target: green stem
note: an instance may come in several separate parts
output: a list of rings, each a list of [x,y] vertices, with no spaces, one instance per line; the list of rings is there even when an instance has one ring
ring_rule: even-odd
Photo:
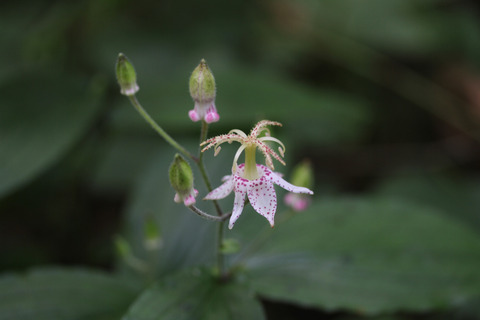
[[[201,210],[195,206],[193,205],[187,207],[189,208],[189,209],[198,215],[208,220],[216,221],[221,222],[225,221],[231,214],[230,213],[222,215],[223,216],[214,216],[206,213]]]
[[[218,223],[217,232],[216,260],[217,268],[220,275],[224,275],[224,255],[222,252],[223,238],[223,234],[225,218]],[[198,158],[197,165],[202,175],[204,181],[209,192],[213,190],[212,186],[203,161],[203,154],[200,149]],[[201,130],[200,143],[206,140],[208,132],[208,123],[202,120],[202,126]],[[219,217],[224,217],[223,213],[217,201],[214,199],[213,203]]]
[[[169,135],[156,123],[141,105],[137,99],[135,95],[130,95],[129,98],[132,104],[135,108],[145,120],[146,122],[150,124],[153,129],[173,147],[184,155],[189,158],[193,161],[198,162],[198,159],[194,156],[187,150],[179,144]]]
[[[218,222],[217,231],[217,240],[216,257],[216,261],[217,267],[219,274],[222,277],[225,273],[224,269],[225,271],[224,255],[222,251],[224,230],[224,224],[224,220],[219,223]]]

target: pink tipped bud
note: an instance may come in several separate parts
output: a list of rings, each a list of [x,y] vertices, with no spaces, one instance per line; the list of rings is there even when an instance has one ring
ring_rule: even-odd
[[[215,105],[215,99],[216,93],[215,80],[205,60],[203,58],[199,64],[195,69],[190,77],[189,86],[191,96],[195,103],[193,109],[189,111],[189,116],[192,121],[196,122],[200,120],[203,120],[209,123],[215,122],[219,120],[219,115],[217,112]]]

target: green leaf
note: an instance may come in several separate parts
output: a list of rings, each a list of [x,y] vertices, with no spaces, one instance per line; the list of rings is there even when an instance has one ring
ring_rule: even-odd
[[[392,177],[389,177],[378,186],[375,195],[379,197],[392,197],[399,198],[438,209],[440,211],[448,213],[455,219],[462,220],[475,227],[477,231],[480,231],[480,186],[476,177],[463,177],[452,175],[439,174],[422,172],[405,172]]]
[[[4,195],[32,179],[60,158],[81,136],[91,123],[98,108],[98,96],[88,89],[88,84],[84,81],[51,76],[35,76],[23,75],[0,87],[0,195]]]
[[[155,320],[159,319],[166,320],[185,320],[190,319],[200,320],[204,319],[213,320],[225,320],[244,319],[255,320],[265,319],[260,302],[255,299],[253,291],[246,284],[237,279],[231,279],[227,281],[221,281],[206,271],[197,270],[190,272],[183,272],[166,278],[143,293],[140,297],[130,308],[123,320]]]
[[[40,320],[105,319],[118,319],[136,297],[139,291],[139,287],[130,280],[96,271],[77,269],[41,269],[32,271],[24,275],[10,274],[0,277],[0,320]]]
[[[264,231],[263,237],[269,238],[257,253],[248,257],[245,267],[250,276],[252,284],[259,294],[272,299],[332,310],[346,309],[366,314],[375,314],[400,310],[421,311],[446,308],[467,302],[480,294],[480,239],[472,230],[452,219],[427,208],[397,201],[376,200],[332,199],[325,200],[273,229]],[[245,220],[235,228],[249,229],[250,233],[255,233]]]

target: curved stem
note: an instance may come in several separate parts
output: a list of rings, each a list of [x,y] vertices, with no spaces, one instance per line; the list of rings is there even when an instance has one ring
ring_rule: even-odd
[[[187,157],[196,162],[199,160],[194,156],[187,150],[177,142],[160,127],[146,111],[141,105],[137,99],[135,95],[130,95],[129,98],[132,104],[135,108],[145,120],[146,122],[150,124],[153,129],[173,147]]]
[[[215,221],[222,222],[226,220],[231,214],[231,213],[226,214],[219,216],[214,216],[204,212],[195,206],[193,205],[187,207],[189,208],[189,209],[198,215],[205,219]]]

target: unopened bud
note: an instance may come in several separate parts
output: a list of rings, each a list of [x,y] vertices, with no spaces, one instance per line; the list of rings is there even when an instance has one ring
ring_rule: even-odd
[[[303,162],[296,166],[292,174],[292,178],[291,180],[293,185],[304,187],[311,189],[314,183],[312,167],[310,161],[304,160]],[[285,197],[285,203],[289,206],[296,211],[303,211],[309,207],[311,199],[304,194],[288,193]]]
[[[200,63],[194,70],[190,78],[189,85],[190,93],[194,101],[202,103],[208,103],[214,101],[216,92],[215,84],[215,80],[213,75],[210,70],[205,60],[201,59]]]
[[[135,70],[133,66],[128,59],[123,53],[119,53],[116,65],[116,77],[121,89],[121,94],[128,96],[134,95],[139,89],[139,88],[136,82],[136,74]]]
[[[291,180],[292,184],[299,186],[305,187],[311,189],[313,186],[314,181],[313,176],[313,171],[311,163],[309,160],[304,160],[304,161],[296,166],[293,171]]]
[[[129,244],[126,239],[120,236],[116,236],[114,240],[115,245],[117,254],[122,258],[124,259],[128,258],[131,254],[131,248]]]
[[[153,218],[154,217],[147,217],[144,228],[145,238],[145,248],[151,251],[158,249],[162,246],[162,240],[159,227],[158,226],[156,222]]]
[[[175,202],[179,203],[183,201],[186,206],[189,206],[195,203],[195,198],[198,193],[198,191],[193,188],[193,173],[191,168],[187,161],[186,162],[180,154],[176,154],[173,162],[170,167],[169,172],[169,177],[171,185],[175,189],[176,193],[174,200]]]
[[[189,88],[191,96],[194,101],[194,109],[189,111],[189,116],[191,120],[195,122],[200,120],[204,120],[208,123],[219,121],[219,116],[216,109],[215,104],[216,89],[215,84],[215,80],[213,75],[204,59],[202,59],[199,64],[194,70],[190,78],[189,84]]]

